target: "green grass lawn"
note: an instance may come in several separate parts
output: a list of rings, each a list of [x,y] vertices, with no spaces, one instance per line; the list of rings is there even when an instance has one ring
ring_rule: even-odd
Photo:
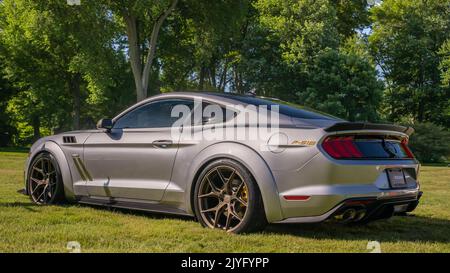
[[[450,252],[450,167],[421,167],[421,182],[424,193],[421,203],[413,215],[405,217],[395,217],[391,219],[372,223],[366,226],[351,227],[328,223],[309,225],[269,225],[265,232],[246,235],[234,235],[219,231],[205,229],[191,219],[120,210],[111,210],[80,205],[48,206],[38,206],[31,203],[28,197],[16,192],[23,187],[23,166],[26,154],[19,151],[4,151],[0,152],[0,252],[68,252],[66,246],[69,241],[76,241],[80,243],[82,252],[368,252],[367,245],[369,241],[380,241],[382,252]]]

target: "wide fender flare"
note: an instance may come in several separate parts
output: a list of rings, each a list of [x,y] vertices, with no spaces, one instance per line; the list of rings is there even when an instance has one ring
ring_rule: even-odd
[[[189,213],[193,213],[192,194],[197,179],[197,175],[201,172],[201,168],[206,164],[216,159],[226,158],[234,160],[245,166],[254,177],[259,188],[262,196],[266,217],[268,222],[275,222],[283,219],[278,190],[276,186],[275,180],[271,172],[269,167],[262,157],[254,150],[246,145],[230,142],[211,145],[202,150],[192,161],[189,168],[186,192],[186,207]]]
[[[41,144],[38,148],[34,149],[33,153],[30,156],[27,165],[25,175],[25,181],[29,180],[28,179],[28,170],[33,158],[38,154],[45,151],[53,155],[56,159],[58,163],[63,181],[66,200],[71,201],[75,200],[72,177],[70,169],[65,155],[60,146],[56,143],[52,141],[48,140]]]

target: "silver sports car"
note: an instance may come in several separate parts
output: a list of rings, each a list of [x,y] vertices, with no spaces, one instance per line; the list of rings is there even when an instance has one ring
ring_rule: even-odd
[[[419,164],[406,144],[413,128],[392,125],[348,122],[331,116],[274,99],[226,93],[177,92],[158,95],[137,103],[112,119],[101,119],[94,130],[68,132],[42,138],[32,145],[25,167],[26,192],[36,204],[51,204],[65,201],[166,213],[194,216],[205,227],[222,229],[233,233],[248,232],[263,229],[267,223],[309,223],[329,220],[350,223],[361,223],[390,217],[396,213],[406,213],[415,209],[421,196],[418,179]]]

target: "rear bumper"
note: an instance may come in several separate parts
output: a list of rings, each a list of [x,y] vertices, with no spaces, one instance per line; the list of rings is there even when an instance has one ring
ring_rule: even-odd
[[[322,222],[328,220],[338,220],[347,221],[342,216],[350,210],[356,214],[347,222],[366,222],[374,220],[389,218],[396,212],[396,209],[400,208],[402,212],[411,212],[416,208],[422,195],[422,191],[417,191],[417,194],[398,195],[379,198],[373,197],[366,197],[348,198],[341,202],[326,213],[318,216],[298,217],[288,218],[276,223],[313,223]]]
[[[323,153],[319,152],[307,162],[297,169],[274,170],[273,174],[277,184],[280,203],[283,215],[283,219],[311,217],[324,216],[346,200],[354,198],[372,198],[376,199],[408,197],[418,198],[420,188],[419,179],[419,163],[415,160],[334,160]],[[406,184],[404,188],[394,188],[390,183],[387,169],[405,169],[405,178]],[[288,200],[289,196],[301,196],[308,197],[304,200]]]

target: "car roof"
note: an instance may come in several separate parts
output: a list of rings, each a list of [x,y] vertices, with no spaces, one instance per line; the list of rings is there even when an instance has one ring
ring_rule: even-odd
[[[309,119],[322,119],[339,120],[343,121],[342,119],[320,111],[292,103],[287,102],[276,98],[258,96],[233,93],[217,92],[197,92],[175,92],[163,94],[160,96],[167,97],[174,96],[178,97],[182,96],[191,97],[195,97],[214,101],[212,102],[228,104],[253,105],[280,105],[280,114],[292,117],[299,117]]]
[[[163,99],[176,98],[203,99],[210,102],[225,105],[241,105],[245,106],[250,105],[271,105],[280,104],[280,114],[288,117],[295,118],[309,119],[340,120],[340,119],[325,113],[303,107],[298,105],[292,106],[293,104],[274,98],[268,98],[250,95],[246,95],[233,93],[217,92],[204,91],[186,92],[172,92],[159,94],[148,98],[130,107],[115,117],[114,120],[121,116],[132,109],[152,101]]]
[[[160,98],[177,97],[185,97],[198,98],[211,99],[215,101],[231,102],[231,101],[242,104],[242,102],[237,98],[244,97],[252,97],[250,96],[241,94],[233,93],[218,92],[208,91],[181,91],[177,92],[172,92],[164,93],[151,97],[145,100],[152,100]]]

